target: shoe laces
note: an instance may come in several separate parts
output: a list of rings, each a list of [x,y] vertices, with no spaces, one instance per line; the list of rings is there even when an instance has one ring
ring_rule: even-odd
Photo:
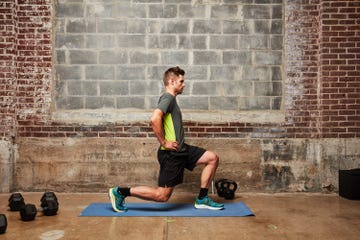
[[[213,204],[215,203],[211,198],[207,196],[207,199],[208,203]]]
[[[123,206],[123,205],[125,202],[125,196],[124,198],[121,194],[121,196],[116,196],[116,202],[120,204],[119,205]]]

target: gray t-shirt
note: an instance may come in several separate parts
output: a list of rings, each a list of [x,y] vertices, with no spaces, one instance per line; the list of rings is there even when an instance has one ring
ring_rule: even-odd
[[[183,125],[182,120],[182,114],[175,97],[169,93],[165,92],[167,93],[162,94],[159,99],[157,108],[161,110],[164,114],[163,121],[163,131],[165,140],[170,141],[177,141],[179,144],[179,148],[178,152],[181,152],[185,150],[185,142]],[[162,150],[166,150],[162,147],[161,148]]]

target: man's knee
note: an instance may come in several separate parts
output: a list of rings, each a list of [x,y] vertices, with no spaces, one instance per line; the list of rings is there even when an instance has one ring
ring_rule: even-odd
[[[210,159],[212,160],[209,160],[217,166],[219,163],[219,157],[216,153],[212,152],[211,151]]]
[[[172,190],[160,188],[159,187],[158,192],[156,197],[156,201],[159,202],[167,202],[171,196],[172,192]]]
[[[168,195],[159,195],[157,199],[157,202],[167,202],[169,200],[170,196]]]
[[[217,154],[211,151],[206,151],[203,155],[198,161],[197,164],[202,164],[209,165],[217,167],[219,163],[219,158]]]

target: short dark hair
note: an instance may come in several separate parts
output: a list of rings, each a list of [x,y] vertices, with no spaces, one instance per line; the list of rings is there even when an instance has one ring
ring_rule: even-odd
[[[168,85],[168,81],[171,75],[180,76],[180,75],[184,76],[185,75],[185,71],[178,66],[170,68],[169,69],[165,71],[163,79],[164,85],[166,86]]]

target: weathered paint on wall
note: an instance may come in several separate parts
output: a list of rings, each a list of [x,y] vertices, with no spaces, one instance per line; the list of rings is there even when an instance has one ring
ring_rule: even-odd
[[[122,138],[50,138],[45,141],[41,138],[19,138],[16,142],[16,150],[22,154],[16,155],[15,181],[13,190],[34,191],[43,191],[47,189],[55,189],[59,191],[70,191],[99,192],[106,191],[107,187],[115,185],[132,186],[141,184],[157,186],[158,166],[156,155],[158,144],[155,139],[143,138],[136,139]],[[198,145],[215,152],[219,155],[221,162],[215,179],[228,178],[236,181],[239,185],[239,191],[271,192],[286,191],[322,191],[324,187],[333,186],[335,190],[338,186],[337,179],[337,170],[341,159],[351,158],[358,159],[360,154],[357,148],[345,149],[346,143],[335,139],[322,140],[290,139],[255,140],[251,139],[190,139],[188,143]],[[197,167],[193,172],[186,172],[184,184],[178,187],[179,191],[197,191],[199,186],[201,167]],[[351,145],[359,144],[359,140],[351,139]],[[331,147],[331,156],[326,155]]]
[[[13,154],[14,152],[14,146],[13,142],[10,141],[0,140],[0,192],[9,192],[13,187],[13,172],[14,160],[15,158]]]

